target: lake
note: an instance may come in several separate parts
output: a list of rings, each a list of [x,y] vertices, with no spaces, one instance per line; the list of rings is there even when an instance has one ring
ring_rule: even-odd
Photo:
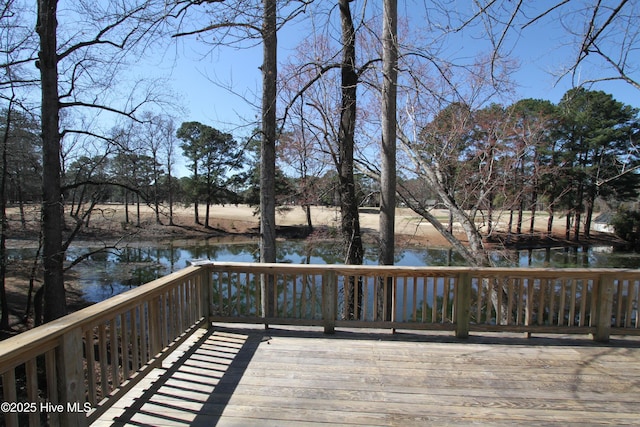
[[[184,240],[162,244],[142,243],[116,251],[95,254],[68,272],[67,277],[77,279],[81,285],[88,301],[98,302],[132,288],[188,266],[190,261],[205,259],[217,261],[257,262],[259,258],[258,242],[224,243],[196,239],[189,241]],[[558,248],[517,251],[501,251],[492,253],[493,262],[499,266],[622,268],[640,268],[640,253],[615,252],[612,247]],[[332,264],[341,263],[339,247],[333,242],[278,241],[278,262],[312,264]],[[465,261],[452,250],[440,248],[405,248],[397,250],[396,264],[404,266],[464,266]],[[9,251],[9,257],[25,259],[35,256],[35,249],[14,249]],[[94,249],[84,246],[70,248],[67,253],[67,261],[71,260]],[[365,254],[365,264],[377,264],[377,256],[374,248],[368,247]]]

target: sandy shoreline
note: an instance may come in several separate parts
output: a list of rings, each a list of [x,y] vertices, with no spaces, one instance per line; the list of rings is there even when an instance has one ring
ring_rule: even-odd
[[[195,224],[193,207],[175,207],[173,215],[175,226],[168,226],[168,209],[163,209],[160,217],[163,225],[156,224],[154,211],[149,206],[141,206],[140,227],[137,226],[136,208],[129,207],[129,224],[125,226],[125,214],[123,205],[99,205],[98,209],[99,215],[92,215],[89,228],[83,229],[74,240],[74,245],[83,245],[105,241],[115,241],[127,235],[134,236],[138,239],[145,239],[211,237],[237,239],[243,235],[255,235],[259,227],[259,218],[254,207],[246,205],[215,205],[210,208],[209,228]],[[435,247],[449,247],[449,243],[436,231],[434,227],[409,209],[399,208],[396,213],[395,230],[400,241]],[[21,230],[17,209],[13,208],[10,213],[11,217],[7,243],[7,248],[37,247],[38,239],[36,218],[39,213],[30,208],[27,213],[29,226],[27,230]],[[336,207],[313,206],[311,210],[311,216],[314,227],[340,228],[340,210]],[[305,212],[300,206],[291,206],[278,209],[276,213],[276,225],[280,227],[305,227],[307,222]],[[376,208],[362,208],[360,214],[360,225],[364,234],[376,233],[379,228],[379,216]],[[448,219],[447,211],[435,211],[436,215],[445,223]],[[205,208],[201,206],[199,210],[200,222],[204,223]]]

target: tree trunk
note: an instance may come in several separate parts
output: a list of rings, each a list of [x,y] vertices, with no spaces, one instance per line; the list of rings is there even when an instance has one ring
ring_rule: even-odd
[[[168,192],[169,214],[169,225],[172,226],[174,225],[173,218],[173,182],[171,170],[171,159],[170,161],[169,159],[167,169],[168,167]]]
[[[492,192],[491,191],[488,195],[488,203],[487,224],[487,236],[491,236],[493,232],[494,225],[493,224],[493,220],[494,206],[493,201],[494,197]]]
[[[518,214],[517,218],[516,231],[517,237],[519,240],[522,236],[522,227],[524,211],[524,201],[521,196],[520,198],[519,196],[518,209]]]
[[[276,0],[263,0],[263,21],[262,25],[263,53],[262,75],[263,79],[262,102],[262,131],[260,177],[260,261],[264,263],[276,262],[275,185],[275,144],[277,137],[276,106],[277,94],[277,33],[276,24],[277,4]],[[263,298],[262,303],[263,317],[272,317],[275,311],[273,299],[275,288],[273,276],[262,275],[261,285]]]
[[[6,246],[6,234],[8,226],[6,207],[7,203],[7,192],[8,166],[8,144],[11,125],[11,116],[13,105],[13,97],[10,97],[5,120],[5,126],[2,144],[2,174],[0,178],[0,232],[0,308],[1,313],[0,318],[0,330],[9,330],[9,311],[5,285],[7,261]]]
[[[44,298],[45,302],[44,317],[45,322],[53,320],[66,314],[66,304],[63,271],[64,252],[62,246],[63,205],[61,186],[58,77],[57,62],[57,0],[38,0],[38,20],[36,28],[40,39],[39,66],[41,77],[42,102],[41,109],[41,129],[43,157],[43,204],[42,208],[44,287]]]
[[[582,213],[582,208],[584,204],[585,189],[583,184],[580,182],[577,193],[578,195],[575,206],[574,231],[574,240],[578,241],[580,237],[580,229]]]
[[[136,217],[137,215],[136,226],[139,228],[141,225],[141,213],[140,198],[140,194],[138,193],[136,193]]]
[[[581,212],[576,210],[575,214],[574,223],[574,240],[577,241],[579,240],[580,236],[581,213]]]
[[[159,197],[160,193],[159,188],[160,182],[160,173],[158,169],[158,160],[157,149],[154,148],[152,153],[153,163],[153,177],[154,181],[153,186],[153,193],[155,217],[156,224],[161,224],[160,213],[160,202]]]
[[[395,245],[394,246],[395,231],[396,183],[396,110],[397,76],[397,0],[384,0],[383,5],[383,76],[382,99],[382,114],[381,121],[382,129],[380,203],[380,246],[379,265],[394,265]]]
[[[585,202],[586,204],[585,221],[584,234],[586,238],[590,238],[590,230],[592,222],[592,218],[593,214],[595,201],[594,202],[594,197],[590,194]]]
[[[160,200],[159,202],[158,180],[159,176],[156,177],[156,181],[154,184],[154,204],[155,218],[156,224],[161,225],[162,223],[160,217]]]
[[[194,161],[194,187],[195,185],[194,194],[194,218],[195,224],[199,225],[201,224],[199,214],[199,206],[198,202],[200,190],[199,177],[198,179],[197,168]]]
[[[339,155],[339,177],[341,212],[341,229],[345,254],[345,263],[360,265],[363,260],[363,247],[359,219],[358,202],[355,189],[354,166],[354,138],[356,118],[356,98],[358,78],[355,66],[355,31],[349,6],[350,0],[339,0],[342,32],[343,58],[341,65],[341,102],[340,119],[338,135]],[[360,318],[361,303],[354,298],[356,287],[358,288],[357,296],[362,297],[362,285],[360,279],[351,278],[347,284],[349,299],[345,307],[344,318],[349,319]]]
[[[129,205],[128,190],[124,190],[124,194],[125,214],[125,225],[128,225],[130,220],[129,215]]]
[[[309,204],[305,204],[305,206],[304,206],[307,224],[308,233],[311,233],[313,230],[313,226],[311,212],[311,205]]]
[[[205,218],[205,228],[210,228],[210,206],[211,204],[209,196],[206,201]]]
[[[358,78],[355,67],[355,32],[349,6],[350,0],[339,0],[342,27],[343,59],[341,66],[341,92],[342,96],[340,120],[338,136],[339,154],[339,178],[341,209],[341,227],[346,250],[345,255],[345,263],[350,264],[362,264],[363,254],[359,220],[358,203],[356,196],[354,170],[354,140],[356,117],[356,98]]]
[[[531,214],[530,224],[529,235],[533,235],[535,231],[535,219],[537,207],[537,202],[538,194],[534,185],[534,189],[532,193]]]
[[[26,220],[24,206],[25,205],[23,189],[23,180],[22,175],[20,172],[20,167],[16,172],[16,178],[17,194],[18,202],[20,217],[21,226],[23,230],[26,230]]]
[[[393,265],[395,260],[395,218],[396,196],[396,142],[397,66],[398,57],[397,40],[397,0],[384,0],[383,5],[383,75],[382,98],[382,114],[381,118],[382,134],[381,161],[379,237],[379,265]],[[386,289],[387,309],[383,314],[383,308],[378,306],[378,315],[385,320],[391,320],[391,310],[392,288],[388,282]]]

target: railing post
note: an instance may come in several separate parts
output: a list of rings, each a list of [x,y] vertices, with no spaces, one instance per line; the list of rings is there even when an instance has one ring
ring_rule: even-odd
[[[596,319],[596,332],[593,338],[595,341],[602,342],[608,342],[610,338],[613,300],[613,277],[610,275],[600,275],[597,284],[597,292],[596,311],[595,315]]]
[[[209,320],[211,316],[211,303],[210,298],[212,286],[212,271],[211,266],[214,264],[212,263],[205,265],[201,266],[200,275],[201,309],[200,315],[204,317],[206,321],[207,328],[211,328],[211,323]]]
[[[337,311],[336,302],[337,288],[336,273],[332,270],[328,270],[323,274],[322,287],[322,312],[324,328],[324,334],[335,334],[335,326]]]
[[[468,338],[469,334],[470,320],[471,279],[471,276],[469,272],[460,273],[457,278],[457,291],[455,295],[455,314],[456,328],[455,332],[457,338]]]
[[[276,307],[274,301],[276,292],[275,285],[275,278],[273,274],[269,273],[261,273],[260,277],[261,279],[261,301],[262,315],[264,322],[265,329],[269,329],[269,319],[276,317]]]
[[[83,364],[83,341],[81,328],[78,327],[62,335],[60,345],[57,350],[56,361],[57,362],[58,396],[65,409],[60,415],[60,425],[67,426],[88,426],[86,414],[83,410],[86,401],[85,396],[85,388]],[[95,375],[92,371],[88,375]]]

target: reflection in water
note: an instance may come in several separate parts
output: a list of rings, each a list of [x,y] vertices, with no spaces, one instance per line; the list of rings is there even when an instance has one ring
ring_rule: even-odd
[[[259,262],[258,242],[222,244],[199,240],[125,248],[115,251],[94,254],[84,262],[73,267],[73,275],[78,278],[84,290],[86,299],[93,302],[101,301],[131,288],[155,279],[188,266],[190,260],[201,259],[216,261]],[[597,248],[575,247],[513,251],[502,251],[492,254],[493,261],[497,266],[543,267],[640,268],[640,253],[615,252],[609,248]],[[327,264],[342,263],[339,243],[329,242],[283,241],[278,243],[277,261],[282,263]],[[396,265],[409,266],[462,266],[466,263],[457,253],[445,248],[432,248],[416,249],[399,249],[396,256]],[[16,249],[9,251],[9,259],[32,259],[36,249]],[[67,253],[67,261],[93,249],[85,247],[71,247]],[[377,264],[377,254],[372,246],[365,251],[365,264]]]

